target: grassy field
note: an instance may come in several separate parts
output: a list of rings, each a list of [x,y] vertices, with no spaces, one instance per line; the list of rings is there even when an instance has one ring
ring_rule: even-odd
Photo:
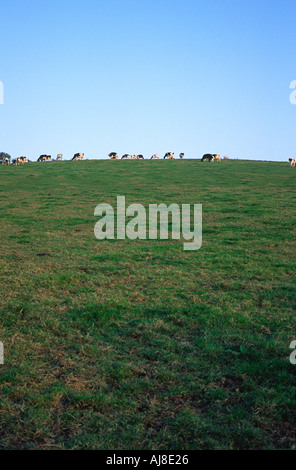
[[[296,339],[296,262],[295,258],[296,220],[296,171],[283,163],[229,161],[215,164],[186,161],[97,161],[46,163],[0,168],[1,226],[0,272],[1,276],[0,320],[0,338],[5,348],[5,364],[0,367],[0,449],[30,449],[55,445],[68,449],[144,449],[159,450],[216,449],[295,449],[296,396],[295,367],[289,361],[291,340]],[[203,245],[200,251],[184,252],[181,241],[99,241],[94,238],[95,206],[105,202],[115,206],[117,195],[125,195],[127,203],[203,204]]]

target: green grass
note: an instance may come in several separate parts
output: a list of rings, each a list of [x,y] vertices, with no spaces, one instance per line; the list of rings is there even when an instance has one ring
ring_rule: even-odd
[[[232,161],[212,164],[186,161],[95,161],[50,163],[0,168],[1,236],[0,264],[1,282],[0,313],[0,339],[5,345],[5,365],[0,367],[0,449],[31,449],[39,446],[54,445],[69,449],[140,449],[163,450],[214,449],[295,449],[295,367],[289,363],[289,345],[296,335],[295,255],[296,217],[295,171],[286,164]],[[105,202],[115,206],[117,195],[126,195],[127,204],[176,203],[203,204],[203,247],[197,252],[184,252],[182,241],[99,241],[94,238],[95,206]]]

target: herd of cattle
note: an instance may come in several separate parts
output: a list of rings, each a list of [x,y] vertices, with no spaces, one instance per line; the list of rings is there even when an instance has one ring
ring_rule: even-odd
[[[139,159],[143,160],[144,158],[144,156],[140,154],[141,155],[133,155],[125,154],[120,158],[123,159]],[[118,154],[116,152],[112,152],[107,156],[112,160],[119,160]],[[174,159],[174,153],[172,152],[167,152],[164,157],[164,159]],[[151,159],[158,159],[160,158],[158,154],[153,154],[155,155],[152,155]],[[179,157],[182,159],[184,159],[184,153],[180,153]]]
[[[12,160],[12,165],[17,166],[22,164],[31,162],[27,157],[23,156],[22,157],[18,157]],[[53,156],[44,154],[39,157],[37,161],[38,162],[52,161],[52,157]],[[84,158],[84,154],[82,153],[78,153],[77,152],[71,160],[72,161],[83,160]],[[10,165],[10,161],[8,157],[5,157],[2,162],[2,165]],[[56,160],[60,160],[64,159],[62,154],[58,154]]]
[[[205,154],[201,161],[217,162],[221,162],[221,157],[217,154]],[[30,161],[27,157],[23,156],[12,160],[12,165],[16,166],[21,165],[25,163],[29,163]],[[141,155],[134,155],[124,154],[121,158],[122,160],[127,159],[133,159],[144,160],[144,156],[140,154]],[[41,162],[52,161],[51,155],[44,154],[38,158],[37,162]],[[84,153],[76,153],[70,161],[84,160]],[[118,154],[115,152],[111,152],[108,156],[110,160],[119,160]],[[172,152],[168,152],[164,155],[163,159],[175,159],[175,154]],[[8,157],[7,157],[2,160],[2,165],[10,165],[10,161]],[[160,156],[157,154],[153,154],[151,159],[160,159]],[[56,160],[63,160],[63,154],[58,154]],[[185,154],[180,152],[179,157],[181,159],[185,159]],[[229,157],[225,155],[224,159],[229,159]]]
[[[205,154],[202,159],[201,162],[208,161],[212,162],[216,161],[221,162],[221,158],[220,155],[216,154]],[[123,159],[144,159],[143,155],[133,155],[125,154],[120,158]],[[168,152],[164,155],[163,159],[175,159],[175,154],[172,152]],[[112,160],[118,160],[119,158],[116,152],[112,152],[107,156]],[[151,159],[158,159],[161,157],[157,154],[153,154],[155,155],[152,155]],[[183,159],[185,158],[185,154],[180,152],[179,156],[182,160]],[[229,157],[225,155],[224,159],[229,159]]]
[[[201,162],[221,162],[221,156],[218,154],[206,154],[202,156]],[[16,165],[15,166],[30,162],[27,157],[23,156],[12,160],[12,165]],[[144,155],[134,155],[124,154],[120,159],[133,159],[144,160]],[[37,161],[38,162],[52,161],[51,155],[46,155],[44,154],[39,157]],[[76,153],[70,161],[84,160],[84,153]],[[108,156],[110,160],[120,160],[116,152],[111,152]],[[173,152],[167,152],[163,158],[166,159],[174,159],[175,157]],[[296,167],[296,158],[289,158],[290,166],[292,167]],[[10,165],[10,161],[8,157],[7,157],[2,160],[2,165]],[[63,155],[58,153],[56,160],[63,160]],[[158,159],[160,158],[158,154],[154,154],[150,159]],[[184,153],[180,153],[179,156],[183,160],[185,157]],[[229,156],[224,156],[224,160],[229,160]]]
[[[201,162],[221,162],[222,160],[220,154],[211,153],[207,153],[202,157]],[[19,157],[12,160],[12,165],[22,165],[31,161],[26,157]],[[136,160],[144,160],[143,155],[130,155],[126,153],[121,158],[121,160],[129,160],[127,159]],[[45,162],[52,161],[51,155],[41,155],[36,162]],[[84,160],[84,153],[76,153],[70,161]],[[165,159],[172,160],[175,158],[175,154],[172,152],[167,152],[163,158]],[[120,160],[116,152],[111,152],[108,156],[110,160]],[[296,158],[289,158],[290,166],[296,168]],[[5,157],[2,162],[2,165],[10,165],[10,161],[8,157]],[[160,159],[159,155],[155,154],[151,156],[151,160]],[[60,152],[57,156],[56,160],[63,160],[63,156]],[[184,153],[180,153],[179,157],[184,160],[185,156]],[[229,157],[225,156],[223,160],[229,160]]]

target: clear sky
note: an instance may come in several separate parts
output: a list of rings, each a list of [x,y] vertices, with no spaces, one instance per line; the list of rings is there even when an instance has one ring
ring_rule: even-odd
[[[296,154],[296,106],[290,103],[290,82],[296,79],[296,0],[25,0],[0,0],[0,79],[4,86],[4,104],[0,104],[0,150],[15,156],[25,155],[34,161],[43,153],[54,155],[62,152],[67,160],[77,152],[84,152],[86,158],[106,158],[109,152],[151,155],[158,152],[162,157],[166,151],[183,152],[187,158],[201,157],[205,153],[218,153],[235,158],[243,158],[286,161]]]

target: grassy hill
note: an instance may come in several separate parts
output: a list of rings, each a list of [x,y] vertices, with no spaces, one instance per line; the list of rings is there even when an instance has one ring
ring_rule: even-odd
[[[0,273],[1,279],[0,314],[0,338],[5,348],[5,364],[0,367],[0,449],[31,449],[38,446],[55,445],[71,449],[224,449],[293,448],[295,444],[295,367],[289,361],[291,340],[296,339],[295,250],[296,226],[296,173],[288,164],[233,161],[211,164],[186,161],[114,161],[57,162],[0,168],[1,225]],[[105,202],[115,206],[117,195],[125,195],[127,203],[203,204],[203,245],[200,251],[184,252],[180,241],[97,241],[94,236],[94,207]]]

